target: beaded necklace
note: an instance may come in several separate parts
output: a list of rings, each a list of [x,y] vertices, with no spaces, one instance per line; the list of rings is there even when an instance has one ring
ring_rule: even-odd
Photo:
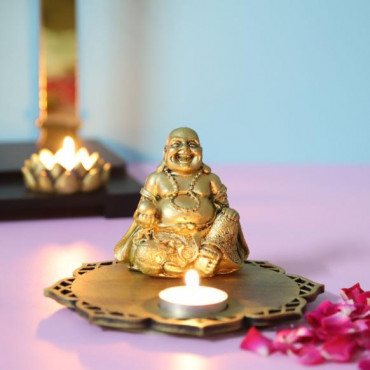
[[[198,179],[203,173],[203,168],[201,168],[191,181],[187,190],[179,190],[179,185],[176,179],[169,169],[166,167],[164,171],[172,185],[174,190],[169,197],[171,206],[179,211],[194,212],[198,211],[200,207],[200,201],[194,191],[194,188]],[[175,203],[175,199],[181,194],[187,195],[196,202],[195,206],[191,208],[186,208],[179,205]]]

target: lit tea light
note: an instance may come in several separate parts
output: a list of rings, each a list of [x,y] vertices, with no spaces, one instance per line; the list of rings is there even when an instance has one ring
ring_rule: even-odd
[[[76,151],[75,141],[68,136],[63,139],[63,146],[55,154],[47,149],[41,149],[38,154],[33,154],[30,159],[25,161],[24,167],[22,169],[26,186],[32,190],[53,193],[51,192],[68,194],[80,191],[86,192],[95,190],[102,186],[108,181],[110,173],[111,165],[103,160],[97,152],[89,154],[86,148],[82,147]]]
[[[199,286],[199,274],[194,270],[189,270],[185,276],[186,285],[168,288],[160,291],[159,296],[161,309],[168,312],[175,318],[205,317],[211,314],[219,312],[226,308],[228,296],[226,292],[216,288],[203,286]]]

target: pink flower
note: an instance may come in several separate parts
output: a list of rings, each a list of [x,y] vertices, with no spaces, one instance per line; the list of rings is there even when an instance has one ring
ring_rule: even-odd
[[[267,356],[274,351],[273,345],[272,341],[261,334],[255,327],[251,327],[247,333],[246,337],[244,339],[241,344],[241,348],[247,350],[257,353],[264,356]]]

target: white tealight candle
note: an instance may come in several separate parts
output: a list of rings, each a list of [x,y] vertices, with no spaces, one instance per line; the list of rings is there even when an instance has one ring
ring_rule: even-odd
[[[165,289],[159,292],[160,308],[170,313],[173,317],[178,318],[204,317],[222,310],[227,306],[226,302],[228,297],[227,293],[219,289],[211,287],[199,286],[199,274],[194,270],[189,270],[185,276],[186,286],[179,286]]]

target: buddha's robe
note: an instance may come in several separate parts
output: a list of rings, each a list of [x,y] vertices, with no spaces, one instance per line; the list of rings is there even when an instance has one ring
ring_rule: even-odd
[[[149,275],[157,276],[176,277],[181,276],[190,268],[198,266],[204,275],[226,274],[240,269],[244,261],[248,257],[249,251],[241,229],[239,221],[232,220],[225,214],[225,210],[228,206],[225,186],[223,186],[210,198],[199,198],[200,203],[199,216],[205,223],[180,223],[168,224],[160,222],[152,227],[145,228],[134,222],[126,234],[115,247],[115,260],[128,264],[132,269],[137,270]],[[141,191],[142,197],[161,207],[162,213],[166,214],[166,207],[170,207],[165,197],[160,199],[144,187]],[[202,219],[202,208],[213,207],[210,219]]]

